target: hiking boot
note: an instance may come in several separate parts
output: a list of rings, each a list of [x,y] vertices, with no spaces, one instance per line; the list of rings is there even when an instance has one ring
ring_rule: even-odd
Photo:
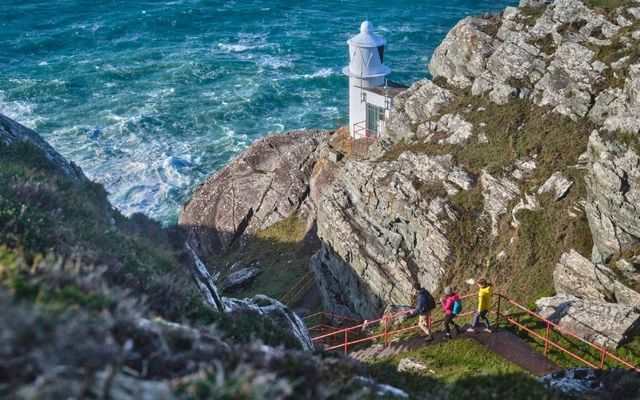
[[[434,337],[433,336],[429,334],[430,335],[425,335],[424,337],[426,341],[433,341],[434,339]]]
[[[457,326],[455,326],[456,334],[459,335],[461,334],[461,328]]]
[[[451,337],[450,333],[445,333],[445,339],[449,339],[448,340],[452,339],[452,335]]]
[[[483,329],[484,332],[491,334],[492,332],[492,330],[488,328]]]
[[[467,329],[466,332],[470,333],[474,333],[476,332],[475,328],[474,328],[471,327]]]

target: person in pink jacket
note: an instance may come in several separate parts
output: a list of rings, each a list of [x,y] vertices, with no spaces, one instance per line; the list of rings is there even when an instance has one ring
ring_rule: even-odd
[[[446,314],[444,320],[444,324],[445,328],[446,336],[449,340],[451,338],[450,329],[450,325],[454,326],[458,335],[460,334],[461,330],[460,326],[455,323],[454,318],[460,313],[462,309],[462,305],[460,297],[456,294],[454,288],[450,287],[446,287],[444,290],[446,297],[444,298],[440,298],[440,302],[444,309]]]

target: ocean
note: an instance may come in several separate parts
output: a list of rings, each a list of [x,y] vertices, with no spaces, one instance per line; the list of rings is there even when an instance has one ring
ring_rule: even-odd
[[[346,40],[357,33],[360,23],[367,18],[388,41],[384,59],[393,71],[389,79],[407,84],[428,76],[426,66],[432,52],[457,21],[468,15],[499,11],[507,5],[517,5],[517,0],[382,1],[327,0],[323,1],[261,0],[229,1],[182,0],[176,1],[52,1],[3,0],[0,4],[0,112],[39,132],[62,154],[83,168],[87,176],[105,185],[113,204],[126,214],[142,212],[166,224],[176,221],[181,204],[188,199],[195,187],[257,139],[273,132],[307,128],[331,129],[348,121],[347,78],[340,73],[348,58]]]

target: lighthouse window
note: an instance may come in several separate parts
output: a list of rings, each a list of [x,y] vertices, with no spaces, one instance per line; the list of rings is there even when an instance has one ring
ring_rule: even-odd
[[[382,63],[385,61],[383,60],[384,54],[384,46],[382,45],[377,47],[377,48],[379,55],[381,64]]]
[[[368,135],[375,135],[380,134],[382,130],[384,125],[385,111],[382,107],[379,107],[368,103],[366,108],[367,112],[366,118],[367,118],[366,124],[367,122]]]

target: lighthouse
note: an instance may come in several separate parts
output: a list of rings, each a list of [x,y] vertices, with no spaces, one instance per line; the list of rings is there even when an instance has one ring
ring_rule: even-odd
[[[373,137],[377,138],[384,133],[385,121],[393,104],[393,98],[407,87],[389,81],[385,78],[391,71],[384,63],[384,53],[386,40],[375,33],[373,24],[365,20],[360,26],[360,33],[348,40],[349,50],[349,65],[343,68],[343,73],[349,77],[349,132],[352,138],[356,139]]]

